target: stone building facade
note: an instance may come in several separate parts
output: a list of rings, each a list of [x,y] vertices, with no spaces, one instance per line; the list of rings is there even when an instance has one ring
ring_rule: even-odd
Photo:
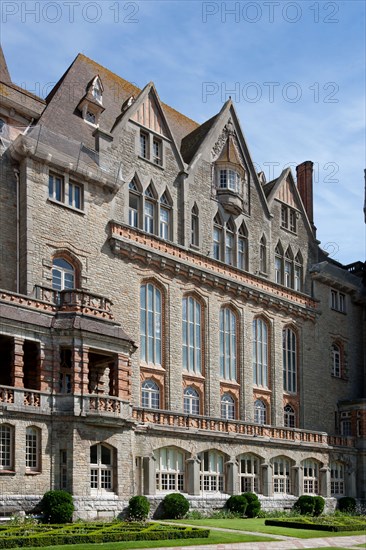
[[[200,125],[161,102],[152,82],[141,90],[80,54],[44,101],[12,83],[2,51],[0,57],[0,141],[1,151],[0,252],[0,468],[1,508],[3,515],[17,509],[30,510],[50,487],[72,492],[79,517],[102,517],[121,513],[133,494],[145,494],[157,503],[169,491],[182,491],[197,508],[222,506],[228,495],[250,490],[257,492],[267,508],[291,505],[300,494],[321,494],[332,502],[344,495],[365,499],[365,449],[366,427],[365,394],[365,265],[360,261],[346,267],[332,260],[320,248],[313,217],[312,161],[298,165],[295,177],[289,168],[269,183],[255,169],[232,101],[226,102],[219,113]]]

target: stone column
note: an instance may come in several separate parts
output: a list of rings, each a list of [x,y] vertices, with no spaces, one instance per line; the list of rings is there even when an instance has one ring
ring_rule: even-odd
[[[270,464],[264,463],[265,464],[261,464],[262,473],[261,477],[262,481],[262,492],[264,496],[268,496],[269,497],[273,496],[273,492],[272,471],[272,467]]]
[[[188,494],[193,495],[200,495],[200,461],[196,456],[187,460],[187,490]]]
[[[303,480],[303,470],[300,466],[296,465],[292,466],[290,471],[291,473],[291,481],[292,491],[291,491],[294,496],[301,496],[302,492]]]
[[[24,353],[23,349],[24,339],[15,337],[14,340],[13,361],[12,370],[12,384],[14,387],[23,388],[24,386],[23,382],[24,374],[23,368],[24,366],[24,360],[23,362]]]
[[[356,469],[355,465],[352,460],[352,463],[345,470],[345,494],[350,497],[356,498],[357,496],[356,479]]]
[[[143,463],[144,485],[143,489],[144,491],[144,495],[155,495],[156,491],[156,459],[152,454],[151,456],[143,457]]]
[[[319,470],[319,477],[320,475],[319,484],[319,494],[324,497],[327,498],[331,497],[331,491],[330,474],[330,470],[328,467],[324,467]]]
[[[131,400],[131,368],[129,359],[128,355],[118,354],[114,362],[112,369],[112,373],[111,377],[112,381],[112,395],[120,398],[126,400]]]
[[[40,360],[40,391],[47,392],[53,391],[58,392],[59,390],[60,368],[60,354],[58,345],[54,345],[51,341],[48,344],[41,347]]]
[[[272,398],[271,402],[272,416],[272,421],[275,426],[283,426],[284,421],[283,410],[283,348],[282,337],[283,327],[281,323],[278,321],[274,323],[272,331],[273,337],[273,344],[271,347],[272,382]]]
[[[226,463],[227,471],[227,483],[226,492],[229,494],[237,494],[238,492],[238,464],[236,460],[232,459]]]

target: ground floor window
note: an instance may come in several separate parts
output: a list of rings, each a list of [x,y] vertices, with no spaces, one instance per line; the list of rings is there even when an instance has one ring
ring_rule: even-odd
[[[13,470],[13,445],[14,431],[13,427],[5,424],[1,424],[0,427],[0,470]]]
[[[200,454],[201,461],[200,472],[200,490],[204,492],[224,492],[224,457],[222,454],[215,451],[207,451]]]
[[[99,444],[91,446],[90,450],[90,477],[91,489],[106,491],[112,491],[113,487],[112,483],[113,481],[113,456],[112,449],[106,445]]]
[[[273,459],[273,489],[274,493],[290,494],[290,461],[282,457]]]
[[[331,480],[331,495],[334,496],[345,495],[344,486],[344,465],[339,462],[334,462],[330,464]]]
[[[318,494],[319,490],[319,468],[318,463],[312,460],[305,460],[303,463],[303,492],[306,494]]]
[[[26,469],[29,471],[40,471],[40,440],[41,434],[39,429],[31,426],[26,428]]]
[[[155,453],[156,459],[156,489],[159,491],[175,491],[182,492],[184,489],[184,477],[185,479],[184,470],[185,470],[184,463],[184,454],[178,450],[173,448],[163,448]]]
[[[249,455],[241,455],[239,462],[239,468],[240,490],[242,492],[252,492],[259,493],[259,459],[253,455],[247,454]]]

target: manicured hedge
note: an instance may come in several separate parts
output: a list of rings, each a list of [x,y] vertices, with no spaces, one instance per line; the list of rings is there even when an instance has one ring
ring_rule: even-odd
[[[0,536],[0,548],[32,547],[40,547],[71,544],[99,543],[127,541],[180,539],[201,538],[207,538],[210,530],[181,526],[170,526],[155,523],[143,524],[127,524],[123,522],[116,522],[111,524],[83,524],[44,526],[40,530],[39,526],[9,528],[6,532],[2,532]]]
[[[345,525],[311,523],[299,521],[295,521],[285,520],[286,521],[271,519],[265,519],[265,525],[271,526],[275,526],[291,528],[325,531],[337,532],[350,531],[365,531],[365,524],[358,523]]]

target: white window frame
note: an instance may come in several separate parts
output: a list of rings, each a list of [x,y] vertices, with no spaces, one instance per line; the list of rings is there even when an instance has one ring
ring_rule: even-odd
[[[79,212],[84,212],[85,208],[84,198],[85,192],[84,185],[81,183],[70,179],[67,173],[62,175],[55,172],[49,171],[48,178],[48,200],[54,203]],[[78,201],[76,197],[76,191],[78,188]]]
[[[52,268],[52,288],[58,292],[65,290],[75,289],[76,271],[74,266],[62,256],[60,256],[53,259]],[[58,283],[57,281],[61,281]]]
[[[228,420],[234,420],[235,418],[235,400],[232,396],[232,395],[228,393],[224,393],[221,398],[221,418]]]
[[[25,459],[26,467],[26,471],[36,472],[40,472],[41,443],[41,433],[40,429],[34,426],[28,426],[26,429]]]
[[[129,184],[129,226],[136,228],[140,228],[140,222],[141,204],[142,196],[141,191],[137,182],[133,178]],[[133,205],[136,201],[136,207]]]
[[[268,413],[267,411],[267,407],[266,403],[262,400],[260,399],[256,399],[254,403],[254,423],[260,425],[265,425],[268,423],[267,420]]]
[[[272,460],[273,474],[272,473],[273,488],[273,494],[291,494],[291,490],[290,463],[288,459],[284,457],[277,457]]]
[[[239,489],[241,493],[251,492],[259,494],[260,482],[260,463],[258,458],[250,453],[239,456]]]
[[[268,361],[269,354],[268,337],[269,332],[267,323],[261,318],[254,318],[252,325],[253,349],[252,362],[253,360],[253,381],[254,385],[267,388],[269,383],[268,374],[269,366]]]
[[[153,284],[149,282],[141,285],[140,294],[140,359],[147,364],[162,365],[162,292]]]
[[[200,395],[198,391],[194,388],[192,386],[188,386],[188,387],[184,389],[184,398],[183,402],[184,408],[184,414],[191,415],[200,415]]]
[[[168,447],[164,447],[155,452],[156,464],[156,491],[161,492],[183,492],[185,487],[185,457],[184,453],[174,448]]]
[[[191,211],[191,245],[195,247],[199,247],[199,211],[197,206],[196,203],[195,203]]]
[[[14,427],[8,424],[0,424],[0,471],[14,471]]]
[[[346,295],[334,289],[330,289],[330,308],[335,311],[341,312],[342,313],[346,313]]]
[[[293,428],[295,428],[296,424],[296,416],[294,408],[290,404],[286,404],[284,408],[284,427]]]
[[[191,373],[198,374],[202,374],[202,304],[192,296],[185,296],[182,301],[182,355],[183,369]]]
[[[222,379],[236,381],[237,375],[237,342],[238,320],[236,314],[228,307],[223,307],[220,311],[220,376]]]
[[[202,493],[224,492],[224,455],[216,451],[207,451],[200,453],[199,457],[201,461],[200,468],[200,489]]]
[[[332,369],[331,373],[333,377],[340,378],[341,378],[342,374],[342,359],[341,350],[340,346],[336,343],[332,343]]]
[[[319,495],[319,464],[314,460],[308,459],[303,461],[302,465],[303,469],[303,494],[312,494]]]
[[[344,464],[338,461],[330,462],[330,472],[331,494],[333,496],[345,496],[345,469]]]
[[[297,334],[289,327],[283,328],[283,385],[284,391],[291,393],[297,393],[297,349],[298,345],[297,340]]]
[[[100,443],[90,447],[90,485],[92,493],[96,492],[100,493],[109,492],[107,493],[113,492],[113,479],[114,453],[112,448],[106,445]],[[102,463],[103,457],[102,458],[103,448],[108,450],[110,454],[110,463]],[[97,462],[91,462],[91,453],[93,447],[96,447],[97,455]]]
[[[150,379],[143,380],[141,387],[141,403],[143,408],[152,409],[160,409],[160,400],[161,398],[160,393],[160,388],[158,384],[154,380]]]

